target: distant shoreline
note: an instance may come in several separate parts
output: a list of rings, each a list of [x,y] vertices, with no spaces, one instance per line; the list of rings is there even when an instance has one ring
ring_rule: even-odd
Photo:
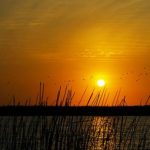
[[[150,116],[150,105],[146,106],[105,106],[98,107],[90,106],[40,106],[36,105],[38,106],[0,106],[0,116]]]

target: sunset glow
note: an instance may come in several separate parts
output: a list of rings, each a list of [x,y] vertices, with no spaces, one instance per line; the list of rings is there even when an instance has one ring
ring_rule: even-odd
[[[150,1],[146,0],[126,0],[122,1],[112,0],[105,0],[101,1],[95,0],[67,0],[63,1],[47,0],[42,1],[36,0],[21,1],[17,0],[13,3],[12,0],[0,1],[0,69],[0,98],[0,103],[4,104],[9,102],[13,95],[17,96],[20,100],[25,101],[26,97],[36,97],[39,87],[41,81],[45,83],[45,94],[51,99],[55,99],[56,93],[61,85],[62,89],[68,84],[76,93],[73,99],[79,100],[87,85],[89,87],[85,96],[89,95],[94,87],[102,87],[106,84],[111,96],[109,104],[111,104],[116,91],[121,88],[120,99],[126,94],[129,105],[139,105],[140,98],[143,98],[143,102],[150,93],[150,37]]]
[[[101,79],[97,81],[97,85],[100,87],[106,86],[105,85],[105,81],[102,79]]]

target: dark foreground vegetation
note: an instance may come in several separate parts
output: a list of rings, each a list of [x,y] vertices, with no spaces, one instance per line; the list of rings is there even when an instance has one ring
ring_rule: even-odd
[[[109,94],[107,94],[107,92],[105,88],[104,88],[94,95],[94,89],[88,98],[85,98],[86,88],[82,95],[77,104],[72,104],[73,99],[75,94],[71,88],[71,90],[66,86],[64,93],[61,92],[61,86],[57,92],[57,96],[53,104],[48,104],[49,100],[47,99],[49,98],[44,95],[44,88],[45,90],[44,84],[40,83],[40,86],[38,95],[35,103],[31,102],[31,99],[27,99],[24,104],[23,104],[16,100],[14,96],[12,100],[9,104],[4,106],[0,106],[0,114],[1,116],[18,115],[24,115],[28,116],[39,115],[50,116],[48,115],[59,116],[57,115],[66,116],[77,116],[81,115],[86,116],[149,116],[150,114],[150,107],[149,103],[150,99],[150,95],[146,100],[145,103],[138,106],[128,106],[127,102],[126,101],[126,97],[120,98],[120,91],[117,91],[111,104],[108,105],[108,100]],[[81,101],[84,101],[85,105],[81,106]]]
[[[108,117],[108,116],[104,117],[82,116],[29,116],[31,117],[23,116],[4,116],[0,118],[0,149],[3,150],[127,150],[125,149],[132,150],[146,150],[150,149],[150,122],[149,117],[141,117],[137,116],[133,117],[129,116]]]
[[[48,99],[44,97],[44,85],[40,83],[40,91],[35,105],[31,105],[29,100],[23,105],[16,102],[15,98],[13,98],[13,103],[8,105],[0,107],[0,150],[150,150],[150,117],[145,115],[149,115],[150,106],[147,105],[150,98],[149,96],[144,105],[140,106],[131,107],[127,106],[126,100],[124,97],[119,103],[119,92],[115,97],[112,103],[112,106],[108,107],[106,104],[108,99],[104,90],[99,93],[93,98],[93,91],[90,96],[87,100],[87,105],[81,107],[80,104],[83,99],[85,92],[83,94],[79,102],[78,106],[72,106],[72,101],[74,94],[71,90],[67,90],[67,86],[64,94],[62,98],[60,98],[61,88],[59,90],[57,95],[56,102],[53,106],[48,106],[47,103]]]

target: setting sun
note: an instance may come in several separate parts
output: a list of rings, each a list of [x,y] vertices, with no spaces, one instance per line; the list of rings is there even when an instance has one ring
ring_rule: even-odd
[[[105,81],[102,79],[101,79],[97,81],[97,85],[100,87],[106,86],[105,85]]]

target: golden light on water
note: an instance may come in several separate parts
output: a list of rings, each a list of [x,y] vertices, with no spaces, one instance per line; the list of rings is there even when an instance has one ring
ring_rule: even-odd
[[[101,79],[97,81],[97,85],[100,87],[106,86],[104,85],[106,84],[105,80]]]

